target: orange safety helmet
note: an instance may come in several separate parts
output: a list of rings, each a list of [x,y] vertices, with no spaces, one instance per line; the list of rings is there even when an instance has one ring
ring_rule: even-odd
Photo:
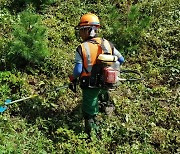
[[[90,26],[96,26],[98,29],[100,26],[100,22],[98,18],[95,14],[89,13],[85,14],[81,17],[81,18],[79,23],[77,27]]]

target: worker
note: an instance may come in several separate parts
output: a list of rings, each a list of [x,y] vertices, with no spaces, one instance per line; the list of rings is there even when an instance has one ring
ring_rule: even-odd
[[[96,133],[98,131],[98,127],[96,121],[96,117],[99,112],[99,105],[98,103],[100,98],[104,101],[101,96],[103,96],[100,94],[105,94],[103,98],[107,98],[107,89],[105,89],[101,87],[93,87],[95,80],[89,80],[91,75],[92,67],[96,64],[96,60],[99,54],[103,53],[103,47],[106,48],[109,53],[118,57],[118,62],[120,66],[124,61],[123,57],[119,52],[113,45],[112,43],[103,38],[97,37],[98,31],[100,27],[100,23],[99,19],[96,15],[91,13],[88,13],[81,16],[79,24],[74,28],[79,31],[79,34],[82,39],[83,42],[77,47],[75,55],[75,64],[73,72],[73,74],[70,78],[70,80],[74,83],[75,79],[80,78],[80,85],[82,89],[82,109],[83,117],[85,121],[85,131],[88,135],[90,137],[91,132],[93,129]]]

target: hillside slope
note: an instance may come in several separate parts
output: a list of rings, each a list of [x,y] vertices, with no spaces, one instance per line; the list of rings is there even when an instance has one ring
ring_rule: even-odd
[[[180,56],[179,28],[180,6],[179,0],[164,0],[160,1],[148,0],[136,2],[136,1],[118,1],[103,0],[93,1],[71,0],[67,1],[59,0],[43,0],[38,3],[34,0],[1,0],[0,5],[0,103],[3,106],[5,100],[10,99],[14,100],[29,96],[36,93],[38,97],[10,105],[6,111],[0,114],[0,153],[179,153],[180,135],[180,110],[179,106],[180,100],[179,96],[180,68],[179,60]],[[68,83],[68,74],[71,74],[74,63],[74,56],[76,47],[80,44],[79,39],[75,36],[74,26],[78,24],[81,15],[88,12],[93,12],[97,14],[101,21],[101,25],[100,35],[113,42],[117,48],[125,58],[125,62],[121,69],[132,69],[140,71],[144,77],[144,81],[122,83],[116,90],[111,92],[116,108],[115,114],[111,117],[101,114],[98,117],[101,128],[101,141],[94,136],[92,142],[88,142],[84,139],[87,135],[83,133],[84,129],[80,106],[81,102],[81,91],[79,87],[76,95],[68,89],[62,89],[59,91],[51,91],[56,88]]]

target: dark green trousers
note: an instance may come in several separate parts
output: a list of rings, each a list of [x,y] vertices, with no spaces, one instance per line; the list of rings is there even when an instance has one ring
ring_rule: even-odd
[[[99,97],[102,93],[103,94],[107,93],[107,91],[106,89],[94,88],[89,88],[85,89],[82,89],[83,100],[82,104],[82,108],[83,116],[85,120],[85,131],[90,137],[90,133],[92,129],[96,132],[98,131],[98,127],[96,121],[96,116],[99,112],[99,105],[98,103]]]
[[[82,108],[83,112],[84,112],[90,115],[95,115],[99,113],[99,103],[98,105],[99,96],[104,94],[108,92],[108,90],[107,89],[93,88],[89,88],[85,89],[82,89],[83,100],[82,103]]]

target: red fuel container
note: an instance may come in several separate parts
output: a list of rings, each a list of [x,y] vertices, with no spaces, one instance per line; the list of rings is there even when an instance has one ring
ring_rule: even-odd
[[[104,70],[104,82],[107,83],[116,83],[117,82],[118,72],[111,67],[105,67]]]

